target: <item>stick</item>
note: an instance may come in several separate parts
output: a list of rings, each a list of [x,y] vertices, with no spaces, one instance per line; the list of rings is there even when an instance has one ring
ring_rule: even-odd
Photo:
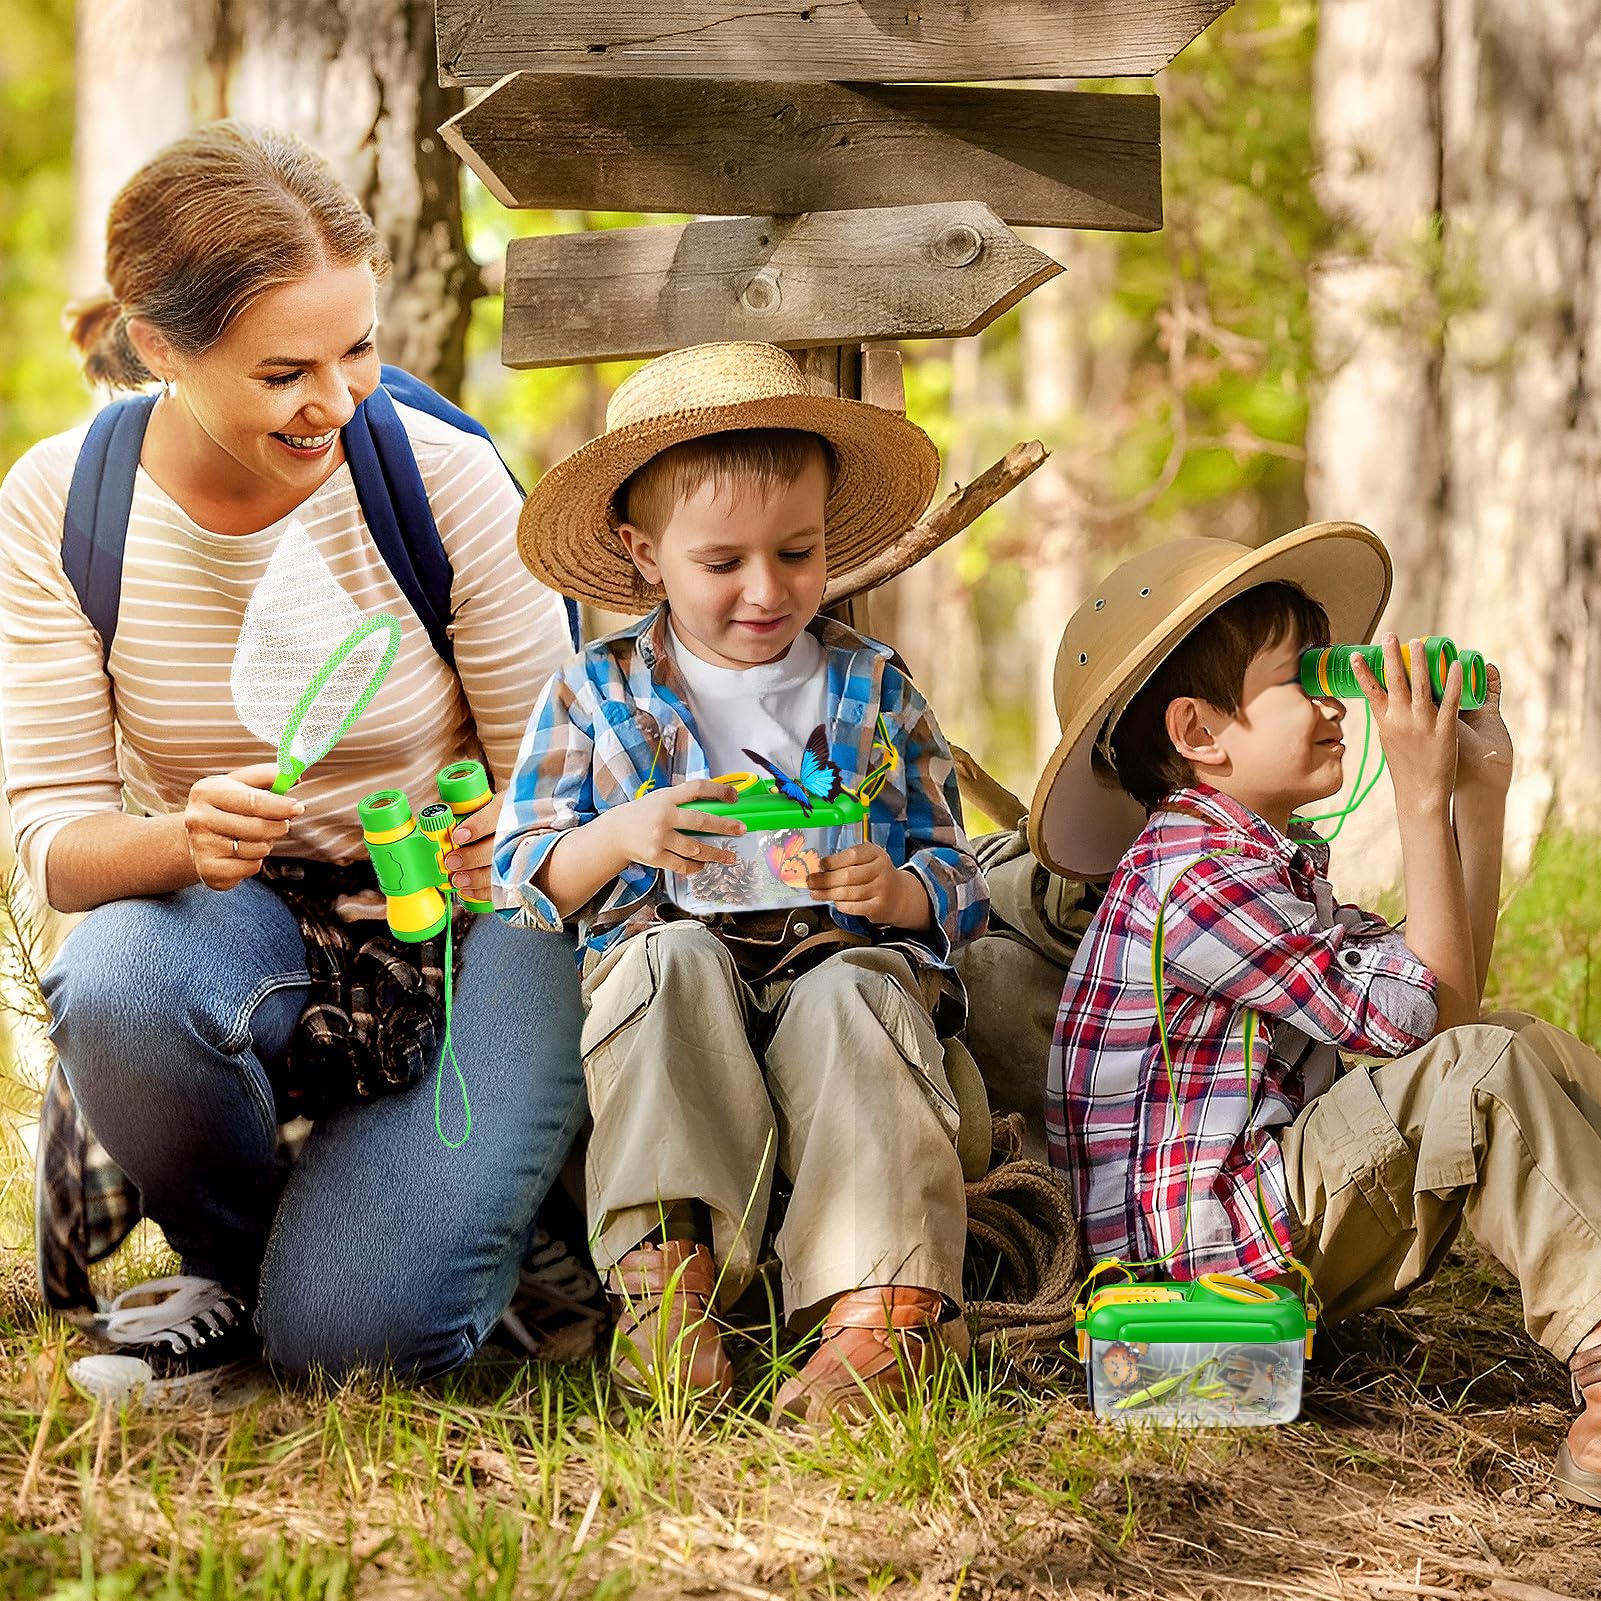
[[[822,601],[822,610],[884,582],[923,559],[968,526],[1042,465],[1049,454],[1038,440],[1018,444],[966,486],[958,488],[926,516],[868,562],[840,576],[827,586]]]
[[[983,768],[964,748],[951,745],[960,791],[1001,828],[1015,828],[1027,817],[1027,805]]]

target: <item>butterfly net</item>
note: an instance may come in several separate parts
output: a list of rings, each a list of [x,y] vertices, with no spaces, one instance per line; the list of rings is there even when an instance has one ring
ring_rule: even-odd
[[[298,519],[289,523],[245,609],[229,681],[237,715],[248,730],[276,749],[281,774],[294,776],[327,753],[367,706],[393,662],[399,639],[399,621],[385,613],[367,619],[337,582]]]

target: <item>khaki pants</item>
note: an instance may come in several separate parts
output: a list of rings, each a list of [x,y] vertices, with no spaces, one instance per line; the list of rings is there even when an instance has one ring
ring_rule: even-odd
[[[901,952],[867,946],[845,948],[795,979],[749,984],[739,977],[726,947],[704,926],[688,921],[656,925],[624,941],[587,979],[583,1055],[594,1127],[585,1165],[589,1226],[596,1264],[603,1272],[653,1231],[669,1203],[699,1200],[710,1209],[723,1307],[738,1298],[754,1276],[769,1207],[774,1161],[793,1189],[775,1247],[780,1258],[786,1318],[805,1326],[839,1294],[866,1285],[917,1285],[960,1300],[966,1217],[962,1174],[954,1144],[959,1117],[919,975]]]
[[[1433,1275],[1462,1224],[1515,1276],[1521,1286],[1526,1326],[1531,1336],[1563,1361],[1601,1318],[1601,1058],[1573,1036],[1524,1014],[1497,1014],[1477,1024],[1452,1029],[1402,1059],[1367,1070],[1350,1070],[1298,1116],[1281,1140],[1299,1255],[1311,1272],[1330,1322],[1395,1298]]]

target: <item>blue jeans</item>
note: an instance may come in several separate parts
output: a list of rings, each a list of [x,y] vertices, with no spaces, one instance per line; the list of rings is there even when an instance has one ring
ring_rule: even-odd
[[[569,938],[511,927],[488,915],[472,919],[454,998],[453,1039],[472,1102],[471,1138],[455,1150],[435,1132],[434,1073],[402,1093],[346,1108],[319,1121],[286,1181],[277,1164],[273,1070],[282,1062],[310,982],[297,920],[273,891],[253,878],[224,894],[196,886],[165,897],[108,902],[76,927],[43,981],[63,1070],[91,1130],[140,1191],[143,1206],[191,1271],[246,1290],[259,1286],[257,1324],[270,1359],[292,1373],[381,1364],[423,1379],[463,1363],[490,1332],[511,1298],[536,1209],[554,1181],[585,1114],[579,985]],[[447,1062],[439,1122],[450,1139],[461,1138],[461,1091]]]

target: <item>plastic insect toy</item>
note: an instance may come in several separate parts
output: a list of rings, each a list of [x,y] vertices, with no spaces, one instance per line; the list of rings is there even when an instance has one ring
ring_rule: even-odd
[[[1136,1383],[1139,1377],[1139,1359],[1146,1348],[1125,1342],[1118,1342],[1107,1346],[1100,1356],[1100,1367],[1102,1375],[1113,1388],[1122,1389]]]
[[[806,846],[806,835],[798,830],[793,830],[778,837],[767,848],[767,860],[773,874],[783,884],[795,888],[804,887],[810,874],[820,870],[821,859],[817,850]]]
[[[792,777],[767,758],[748,748],[742,748],[743,753],[771,774],[775,787],[781,795],[799,805],[803,813],[809,816],[815,801],[833,801],[844,791],[843,774],[829,756],[825,725],[819,723],[807,740],[801,757],[799,777]]]

